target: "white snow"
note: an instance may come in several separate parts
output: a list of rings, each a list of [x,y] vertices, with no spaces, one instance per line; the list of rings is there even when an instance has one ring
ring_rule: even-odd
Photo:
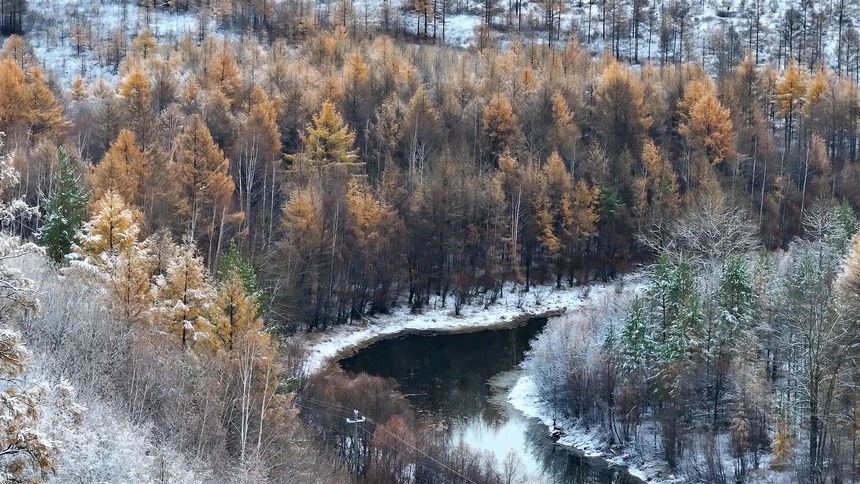
[[[148,19],[144,8],[133,1],[122,2],[117,0],[30,0],[25,25],[27,32],[25,37],[32,47],[44,70],[57,76],[61,86],[67,89],[77,76],[90,83],[103,78],[115,84],[118,75],[107,59],[105,50],[109,40],[118,32],[123,36],[129,49],[135,37],[148,28],[159,41],[171,45],[186,34],[196,34],[199,21],[196,12],[192,11],[177,14],[161,9],[155,9],[149,13]],[[79,55],[73,41],[73,28],[76,23],[87,31],[89,39]],[[217,29],[214,19],[209,21],[209,32],[215,33]]]
[[[668,465],[656,455],[633,455],[626,452],[617,454],[605,445],[606,439],[605,430],[597,426],[588,429],[575,420],[554,417],[549,405],[538,396],[538,390],[533,378],[528,375],[521,377],[511,389],[508,398],[509,404],[528,417],[538,419],[551,430],[554,422],[563,429],[564,434],[558,442],[560,445],[573,448],[588,457],[598,457],[613,465],[626,468],[629,473],[635,477],[654,484],[679,484],[685,481],[680,477],[671,474],[667,471]]]
[[[309,356],[308,373],[316,373],[324,369],[333,359],[351,350],[359,349],[376,340],[409,332],[465,332],[503,325],[516,318],[561,310],[572,311],[599,301],[631,284],[640,285],[643,279],[641,275],[635,274],[623,277],[613,282],[558,290],[551,286],[535,286],[527,293],[512,293],[512,286],[506,286],[502,298],[485,310],[482,306],[464,306],[459,317],[454,315],[453,303],[450,299],[445,308],[441,307],[441,301],[437,301],[421,314],[409,314],[409,308],[404,305],[393,310],[392,314],[375,318],[367,326],[347,325],[336,327],[330,331],[317,334],[316,339],[308,342]]]

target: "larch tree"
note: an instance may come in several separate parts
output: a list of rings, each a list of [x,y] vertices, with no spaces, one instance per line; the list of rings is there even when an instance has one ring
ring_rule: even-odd
[[[403,261],[400,243],[407,233],[405,227],[392,207],[378,198],[374,193],[357,183],[351,183],[346,195],[346,206],[349,217],[348,230],[350,237],[348,249],[354,252],[356,284],[360,289],[353,292],[353,306],[363,313],[366,305],[370,302],[370,310],[375,313],[387,310],[396,279],[396,269]]]
[[[352,147],[355,140],[355,134],[345,125],[341,116],[331,101],[325,101],[319,113],[313,117],[313,123],[307,126],[301,137],[304,147],[303,152],[292,157],[293,161],[300,160],[315,166],[322,166],[326,165],[352,163],[357,160],[357,153]]]
[[[570,230],[574,216],[572,204],[572,179],[557,151],[552,151],[543,169],[547,185],[546,198],[546,213],[541,215],[544,228],[544,244],[552,255],[556,256],[556,286],[560,287],[568,257],[568,251],[573,249],[573,235]]]
[[[795,124],[798,118],[801,113],[807,91],[807,82],[805,74],[797,63],[791,62],[786,69],[783,78],[779,83],[775,95],[775,99],[778,108],[784,119],[785,123],[784,153],[788,154],[791,150]]]
[[[229,162],[222,151],[214,141],[208,129],[199,115],[194,115],[176,139],[176,149],[175,156],[178,180],[182,192],[190,230],[194,237],[198,238],[202,235],[208,237],[210,246],[221,242],[215,240],[224,224],[228,221],[228,211],[234,188],[233,179],[228,175]]]
[[[20,118],[20,111],[25,99],[25,95],[24,91],[26,84],[26,79],[23,70],[11,59],[7,58],[0,60],[0,131],[8,133],[13,129]]]
[[[430,96],[422,84],[415,91],[407,104],[405,113],[398,130],[400,138],[401,150],[406,153],[407,162],[406,169],[408,182],[412,184],[421,179],[426,171],[426,163],[428,154],[435,150],[439,140],[441,121],[441,117]],[[395,141],[390,139],[389,143]],[[396,105],[392,106],[396,109]]]
[[[707,96],[716,96],[715,87],[709,79],[694,79],[685,84],[683,90],[683,94],[676,104],[675,111],[675,116],[678,121],[678,125],[686,125],[690,123],[691,114],[694,106]]]
[[[154,300],[153,281],[152,275],[155,267],[155,261],[146,241],[142,244],[136,244],[121,252],[114,258],[110,260],[107,269],[107,284],[109,296],[115,305],[126,325],[149,323]]]
[[[23,36],[15,35],[11,35],[6,41],[0,51],[0,58],[7,58],[13,60],[24,71],[36,64],[36,58],[32,47]]]
[[[26,127],[30,136],[34,138],[44,137],[50,139],[63,133],[70,126],[64,117],[63,108],[47,85],[47,81],[39,68],[35,67],[27,71],[28,81],[23,93],[24,102],[21,107],[20,116]]]
[[[363,116],[369,115],[372,109],[366,109],[366,103],[369,99],[370,94],[371,82],[370,68],[359,51],[354,51],[348,55],[344,68],[343,74],[345,82],[345,99],[347,108],[346,111],[348,116],[352,119],[359,119]]]
[[[239,69],[235,57],[230,51],[228,42],[225,38],[223,46],[218,47],[214,45],[214,40],[209,40],[203,45],[210,50],[210,55],[206,56],[204,72],[206,76],[204,85],[219,90],[225,97],[233,102],[236,100],[240,93],[242,82]]]
[[[117,139],[103,157],[100,163],[94,168],[92,177],[93,197],[98,199],[111,190],[118,194],[127,202],[139,207],[143,205],[144,192],[148,184],[149,172],[151,168],[148,158],[139,148],[134,134],[128,130],[122,130]]]
[[[712,95],[706,95],[691,108],[689,122],[681,126],[680,131],[690,139],[692,143],[703,151],[711,165],[717,165],[733,156],[734,150],[733,128],[731,120],[731,113]]]
[[[136,244],[140,229],[138,222],[140,215],[138,211],[128,205],[118,193],[110,190],[94,203],[92,218],[84,224],[78,235],[78,243],[75,247],[75,252],[97,264],[105,263],[110,259],[132,248]]]
[[[281,245],[282,260],[286,261],[290,268],[290,277],[285,280],[286,285],[293,288],[295,299],[287,302],[288,310],[303,316],[309,328],[317,328],[324,329],[330,323],[329,308],[331,301],[329,293],[333,269],[332,258],[335,254],[332,221],[324,214],[323,196],[319,188],[312,185],[297,191],[293,192],[284,207],[281,222],[287,236]]]
[[[69,126],[63,115],[63,109],[48,86],[41,70],[37,67],[31,67],[25,72],[13,59],[0,59],[0,130],[8,133],[22,129],[30,141],[42,138],[52,138],[62,133]]]
[[[214,326],[212,320],[215,292],[207,280],[207,273],[202,259],[198,256],[194,244],[190,239],[186,239],[178,251],[177,255],[168,264],[164,274],[157,279],[157,312],[160,317],[159,321],[167,332],[178,339],[182,349],[186,350],[192,345],[199,343],[214,347],[216,343],[213,336]]]
[[[635,198],[638,202],[634,210],[639,216],[648,215],[648,218],[660,224],[678,212],[680,203],[676,175],[668,159],[662,154],[657,146],[650,140],[646,140],[643,144],[643,148],[641,157],[644,173],[637,179],[636,188],[641,191]]]
[[[136,141],[143,151],[147,151],[154,144],[157,133],[156,129],[157,125],[155,113],[152,108],[152,86],[145,70],[139,66],[133,66],[127,75],[119,84],[119,94],[121,98],[127,125],[134,134]]]
[[[132,52],[135,54],[140,56],[145,62],[156,54],[156,50],[158,46],[157,40],[153,34],[149,29],[145,29],[137,35],[132,44]]]
[[[553,118],[549,134],[547,138],[549,146],[552,150],[557,150],[563,159],[573,168],[580,135],[580,131],[567,102],[563,96],[557,91],[551,98]],[[574,168],[570,169],[575,172]]]
[[[281,149],[280,132],[277,123],[277,116],[274,104],[260,86],[256,86],[252,92],[250,112],[240,129],[242,134],[239,138],[238,151],[233,170],[237,186],[241,210],[246,214],[245,228],[251,227],[253,214],[261,211],[256,209],[262,205],[263,217],[267,217],[269,222],[273,222],[275,210],[274,203],[276,187],[276,161],[280,155]]]
[[[522,135],[518,119],[508,99],[502,93],[495,93],[483,110],[482,121],[483,134],[486,140],[487,152],[495,166],[498,162],[498,158],[506,151],[516,153],[520,143]]]
[[[613,61],[604,72],[595,91],[592,111],[593,127],[612,159],[620,159],[619,155],[626,150],[630,154],[639,152],[641,140],[651,125],[651,118],[648,110],[644,103],[644,97],[641,84],[628,69]],[[618,170],[613,170],[615,176],[621,176]]]
[[[89,193],[83,188],[80,175],[76,171],[71,158],[64,149],[59,149],[59,169],[54,175],[51,185],[52,191],[44,197],[43,206],[44,213],[42,226],[35,236],[35,241],[46,249],[47,255],[56,263],[61,263],[72,250],[72,246],[87,214],[87,205],[89,198]]]
[[[236,264],[230,264],[217,287],[217,295],[215,303],[221,312],[213,321],[215,335],[218,339],[220,347],[231,353],[240,335],[252,328],[259,332],[262,328],[262,324],[259,318],[260,314],[259,301],[256,296],[249,287],[249,274]],[[250,277],[255,277],[251,273]]]
[[[213,345],[225,351],[231,373],[231,387],[234,394],[229,411],[230,423],[236,428],[239,450],[239,460],[244,466],[252,455],[259,457],[267,424],[279,414],[276,392],[282,371],[277,362],[277,345],[264,330],[257,297],[247,290],[246,282],[237,267],[229,269],[224,279],[220,282],[214,302],[215,311],[211,315]]]
[[[730,111],[721,105],[714,95],[706,94],[697,101],[691,109],[688,122],[680,126],[680,131],[692,146],[695,153],[702,157],[703,164],[696,159],[693,163],[693,169],[687,181],[690,186],[699,186],[708,182],[711,176],[711,167],[720,166],[727,161],[731,161],[735,155],[735,147],[734,134]],[[732,170],[733,176],[736,170]]]

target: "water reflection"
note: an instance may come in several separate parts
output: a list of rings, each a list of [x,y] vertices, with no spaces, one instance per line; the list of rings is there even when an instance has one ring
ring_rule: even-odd
[[[476,451],[493,453],[500,466],[511,451],[518,457],[517,472],[524,482],[566,483],[632,484],[639,481],[620,470],[606,467],[602,462],[581,457],[552,443],[545,426],[526,418],[506,402],[504,387],[513,383],[519,375],[511,371],[522,361],[531,341],[547,323],[546,318],[536,318],[518,328],[454,335],[414,335],[379,342],[340,362],[346,371],[367,373],[388,378],[393,378],[427,423],[445,428],[453,442],[463,441]]]

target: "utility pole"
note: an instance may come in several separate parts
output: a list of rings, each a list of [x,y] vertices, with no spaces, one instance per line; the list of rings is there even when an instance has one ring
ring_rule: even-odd
[[[360,469],[358,455],[358,432],[359,428],[358,425],[366,421],[366,419],[362,414],[361,416],[357,409],[354,409],[354,414],[355,418],[353,419],[346,418],[346,423],[354,425],[354,433],[352,442],[354,461],[355,473],[357,476]]]

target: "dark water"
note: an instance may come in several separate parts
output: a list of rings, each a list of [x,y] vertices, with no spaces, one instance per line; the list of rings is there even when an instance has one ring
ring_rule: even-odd
[[[601,461],[583,458],[553,444],[548,435],[548,428],[537,421],[526,418],[507,403],[505,390],[498,388],[511,385],[521,373],[512,372],[523,359],[531,341],[547,323],[546,318],[536,318],[517,328],[485,331],[465,334],[413,335],[378,342],[340,362],[343,369],[356,373],[363,372],[395,380],[403,393],[428,422],[444,425],[453,441],[462,440],[475,450],[493,453],[500,464],[511,451],[518,456],[523,482],[546,483],[632,484],[641,482],[618,469],[606,467]]]

